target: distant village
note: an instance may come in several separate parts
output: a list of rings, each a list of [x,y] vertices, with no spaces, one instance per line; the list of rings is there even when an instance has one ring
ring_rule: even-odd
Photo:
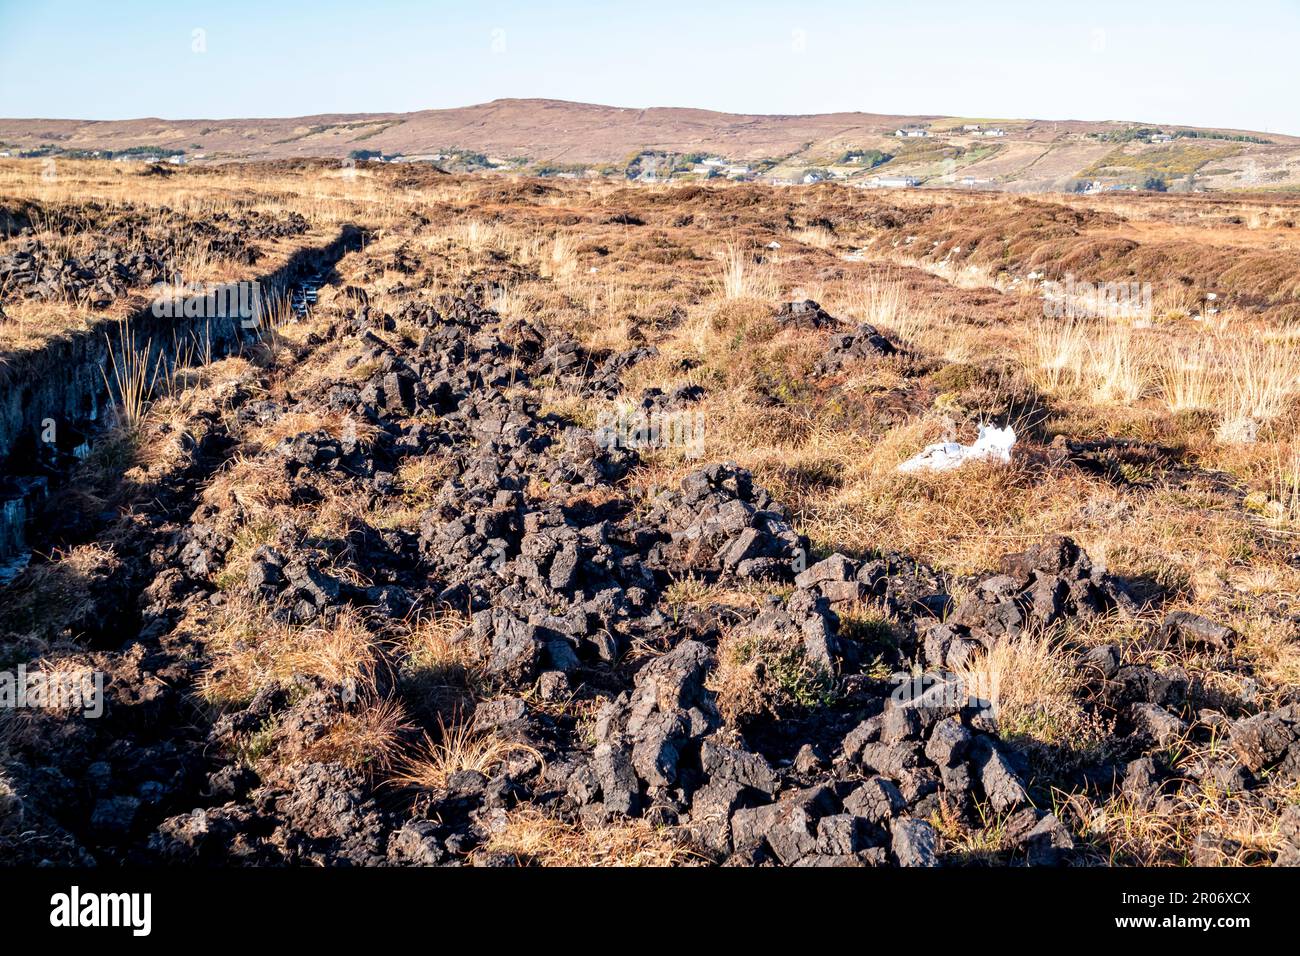
[[[808,146],[788,156],[743,161],[708,152],[682,153],[646,148],[620,163],[566,163],[533,160],[524,156],[494,156],[452,146],[415,153],[387,153],[372,149],[355,149],[342,161],[345,166],[372,163],[431,163],[453,172],[493,171],[562,179],[617,178],[643,183],[720,180],[790,186],[831,182],[864,189],[912,189],[922,187],[996,189],[1003,185],[997,178],[961,171],[999,153],[1008,134],[1007,127],[982,123],[916,124],[882,132],[877,148],[848,147],[838,155],[814,156]],[[48,145],[28,149],[0,143],[0,158],[41,158],[100,159],[123,163],[184,165],[191,162],[220,162],[246,157],[204,152],[201,142],[188,148],[138,146],[117,150],[77,150]],[[1135,126],[1086,135],[1097,140],[1121,145],[1134,142],[1166,146],[1183,137],[1268,142],[1249,136]],[[1166,189],[1166,183],[1158,177],[1101,176],[1089,169],[1056,187],[1079,193]]]

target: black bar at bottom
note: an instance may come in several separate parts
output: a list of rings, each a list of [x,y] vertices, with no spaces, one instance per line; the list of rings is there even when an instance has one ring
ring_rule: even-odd
[[[118,938],[128,942],[241,940],[375,944],[376,935],[418,925],[437,938],[458,933],[494,936],[561,930],[565,934],[615,925],[633,938],[679,937],[679,944],[697,944],[713,935],[730,943],[749,936],[770,947],[780,934],[822,934],[828,931],[865,932],[876,938],[921,939],[994,932],[1047,931],[1046,940],[1200,935],[1224,943],[1259,929],[1285,933],[1294,927],[1299,871],[1195,869],[960,870],[548,870],[463,868],[434,870],[0,870],[0,912],[4,917],[4,939],[10,946],[31,935]],[[148,936],[144,936],[144,898],[128,895],[148,893]],[[117,926],[85,926],[116,919]]]

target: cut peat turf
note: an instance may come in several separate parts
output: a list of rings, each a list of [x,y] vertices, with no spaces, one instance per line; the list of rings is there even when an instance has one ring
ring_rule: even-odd
[[[894,252],[897,231],[939,236],[952,203],[737,186],[672,192],[445,177],[414,190],[381,171],[362,197],[315,169],[245,168],[236,175],[276,213],[237,220],[249,244],[355,223],[325,254],[286,259],[298,283],[273,329],[169,374],[131,425],[66,421],[86,440],[22,521],[34,559],[0,590],[0,672],[48,687],[102,686],[99,715],[72,702],[0,709],[0,861],[25,864],[898,866],[1300,863],[1300,701],[1287,462],[1296,445],[1294,395],[1260,405],[1252,444],[1225,441],[1226,383],[1214,381],[1196,415],[1170,409],[1156,368],[1126,403],[1045,366],[1039,301],[992,284],[975,295]],[[901,475],[895,467],[935,440],[968,440],[987,422],[1022,435],[1009,463],[972,462],[943,475]],[[55,265],[47,239],[0,253],[14,279],[0,301],[13,311],[99,263]],[[147,213],[134,205],[83,230],[90,241]],[[144,269],[119,271],[115,299],[150,280]],[[1031,262],[1038,219],[1028,216],[1017,255]],[[149,187],[165,191],[197,180],[181,170]]]

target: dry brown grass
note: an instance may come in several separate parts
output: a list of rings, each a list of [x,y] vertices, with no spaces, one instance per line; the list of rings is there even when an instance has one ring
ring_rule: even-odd
[[[273,447],[286,438],[292,438],[300,434],[322,431],[337,439],[347,436],[354,438],[362,449],[371,446],[381,430],[376,425],[341,412],[313,409],[304,411],[291,411],[276,417],[267,423],[249,428],[242,437],[244,441],[252,450],[265,451]]]
[[[1210,410],[1217,414],[1225,436],[1253,435],[1256,426],[1275,420],[1287,412],[1300,387],[1300,351],[1291,342],[1264,336],[1265,327],[1256,322],[1238,322],[1221,331],[1205,331],[1196,327],[1181,329],[1136,329],[1128,325],[1078,320],[1043,320],[1035,327],[1030,368],[1036,384],[1050,394],[1077,400],[1126,405],[1157,396],[1169,411]]]
[[[457,612],[446,611],[436,614],[416,614],[408,624],[406,632],[399,640],[400,657],[398,661],[403,680],[403,692],[415,711],[433,721],[455,721],[459,715],[469,712],[486,690],[488,679],[485,662],[479,658],[474,641],[463,639],[462,634],[469,622],[468,616]]]
[[[437,740],[426,734],[422,745],[402,762],[392,781],[395,785],[422,791],[444,791],[451,776],[462,771],[474,771],[489,777],[514,755],[527,754],[541,761],[541,753],[530,745],[505,739],[493,733],[475,730],[470,720],[463,720],[448,725],[439,717]]]
[[[503,828],[490,836],[482,852],[512,857],[518,864],[548,867],[656,867],[690,865],[704,860],[703,856],[666,830],[657,829],[641,818],[595,826],[585,826],[560,820],[532,807],[522,807],[510,812]]]
[[[347,710],[331,723],[322,735],[313,739],[298,752],[287,752],[282,746],[275,756],[281,760],[299,759],[311,762],[339,762],[346,766],[364,770],[373,775],[386,775],[391,771],[402,745],[402,737],[413,728],[400,701],[384,699],[368,701],[355,708]]]
[[[66,633],[68,629],[85,621],[97,606],[96,587],[104,580],[121,571],[123,563],[110,544],[90,543],[51,553],[50,560],[38,564],[4,589],[4,601],[0,601],[0,631],[23,636],[34,643],[34,650],[47,650],[52,643],[81,637],[80,632]]]
[[[730,241],[715,253],[722,266],[718,282],[721,297],[726,300],[756,299],[771,302],[780,295],[778,280],[770,266],[756,262],[754,254],[742,246]]]
[[[950,317],[923,299],[909,293],[901,276],[891,271],[849,284],[827,303],[834,314],[874,325],[901,346],[943,355],[953,343],[948,340],[953,331]]]
[[[947,802],[941,802],[929,820],[942,840],[941,850],[947,857],[959,865],[994,865],[1002,863],[1012,848],[1005,828],[1010,814],[997,814],[984,803],[976,804],[977,821],[969,821],[958,815]]]
[[[1232,623],[1242,638],[1236,650],[1240,657],[1251,662],[1257,676],[1264,684],[1264,697],[1286,696],[1293,687],[1300,686],[1300,623],[1278,615],[1255,613],[1235,618]]]
[[[211,619],[194,626],[204,636],[211,661],[198,682],[201,695],[212,703],[231,703],[249,700],[262,687],[285,683],[298,675],[318,678],[333,686],[373,689],[375,673],[381,659],[381,642],[365,625],[359,613],[350,608],[341,608],[331,622],[297,626],[274,620],[260,606],[232,594]]]
[[[1192,788],[1154,805],[1120,794],[1098,805],[1079,793],[1068,797],[1063,804],[1065,814],[1111,865],[1140,866],[1237,866],[1266,865],[1282,844],[1276,809],[1261,801],[1243,800],[1237,794]],[[1299,796],[1294,787],[1274,794],[1280,805],[1295,801]]]
[[[205,174],[187,170],[165,177],[139,176],[132,165],[100,161],[58,160],[56,178],[43,178],[40,162],[0,159],[0,194],[54,206],[78,207],[92,196],[105,217],[126,209],[138,216],[140,227],[133,235],[174,231],[173,214],[204,220],[235,210],[276,215],[292,211],[305,215],[313,228],[302,236],[254,241],[262,253],[255,267],[215,253],[210,242],[196,233],[181,235],[170,267],[191,283],[222,283],[251,279],[271,273],[303,245],[321,245],[334,237],[341,222],[367,220],[378,225],[408,214],[413,202],[375,184],[361,185],[332,181],[316,172],[251,172],[240,168]],[[0,324],[0,354],[43,347],[56,336],[110,326],[148,306],[151,299],[149,288],[131,289],[103,310],[93,310],[69,301],[28,300],[5,303],[11,320]],[[60,236],[38,217],[36,237],[67,256],[88,252],[89,235]],[[129,237],[124,248],[133,251]]]
[[[823,226],[815,226],[797,230],[790,233],[792,239],[808,247],[820,249],[832,249],[836,243],[835,233]]]
[[[992,702],[1000,736],[1023,745],[1045,748],[1068,748],[1076,756],[1095,755],[1109,736],[1110,728],[1099,719],[1085,711],[1082,698],[1086,674],[1082,673],[1073,654],[1045,634],[1026,632],[1001,640],[986,654],[979,655],[955,671],[967,691]]]

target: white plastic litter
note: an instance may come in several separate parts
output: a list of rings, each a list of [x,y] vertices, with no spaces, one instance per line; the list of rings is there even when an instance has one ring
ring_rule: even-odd
[[[953,442],[946,442],[929,445],[921,453],[899,465],[897,470],[901,472],[928,471],[945,471],[954,469],[971,460],[991,460],[1009,464],[1011,450],[1017,438],[1012,427],[998,428],[981,424],[976,442],[970,445]]]

